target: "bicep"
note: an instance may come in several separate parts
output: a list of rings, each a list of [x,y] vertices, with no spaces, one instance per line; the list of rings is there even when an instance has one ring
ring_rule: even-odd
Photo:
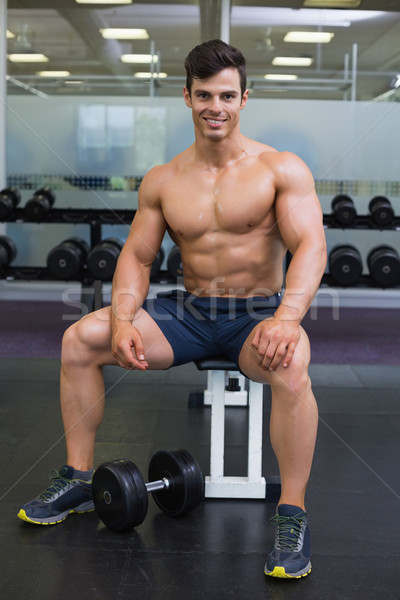
[[[166,231],[167,225],[162,211],[161,202],[157,196],[157,192],[149,185],[139,193],[139,206],[132,222],[126,242],[124,247],[124,251],[133,253],[138,261],[144,265],[151,265],[155,258],[159,250]]]
[[[325,238],[324,233],[321,206],[316,192],[313,178],[308,168],[303,162],[298,159],[291,161],[292,163],[283,177],[281,183],[277,185],[277,192],[275,204],[275,212],[277,224],[283,240],[289,251],[293,254],[301,243],[319,243]]]

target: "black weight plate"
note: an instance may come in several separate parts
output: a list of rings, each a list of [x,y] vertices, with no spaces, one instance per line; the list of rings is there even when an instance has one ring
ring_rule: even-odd
[[[329,273],[335,281],[342,285],[351,285],[357,282],[362,273],[362,261],[361,256],[357,249],[351,246],[344,245],[333,249],[329,256]]]
[[[400,283],[400,259],[399,255],[395,249],[389,246],[379,246],[370,251],[367,258],[368,268],[373,279],[380,285],[389,287],[394,286]]]
[[[170,275],[176,279],[183,275],[183,270],[180,250],[178,246],[176,246],[171,249],[167,261],[167,268]]]
[[[64,243],[72,244],[77,247],[80,251],[82,255],[82,260],[85,261],[90,250],[89,246],[85,240],[79,237],[72,237],[65,240]]]
[[[44,219],[48,214],[50,210],[51,206],[49,202],[46,197],[41,195],[38,195],[28,201],[25,206],[25,214],[27,219],[33,221],[40,221]]]
[[[156,257],[153,262],[151,268],[150,279],[154,278],[160,271],[165,255],[163,248],[160,248],[159,252],[157,253]]]
[[[100,518],[106,526],[115,531],[126,531],[141,524],[145,519],[148,508],[148,496],[146,486],[140,471],[132,462],[124,459],[119,459],[104,463],[98,467],[93,476],[92,490],[94,506]]]
[[[34,193],[34,197],[42,197],[46,199],[50,206],[51,207],[52,207],[55,201],[55,197],[54,193],[48,186],[41,188]]]
[[[47,266],[51,273],[56,277],[69,279],[78,273],[83,265],[82,253],[76,245],[68,241],[67,240],[49,252],[47,259]]]
[[[150,462],[148,473],[149,481],[161,480],[165,478],[169,481],[169,488],[152,492],[155,501],[161,510],[170,516],[177,517],[193,509],[203,499],[204,493],[204,478],[195,459],[186,450],[175,450],[171,451],[160,451],[154,454]]]
[[[340,224],[347,226],[351,225],[354,221],[357,215],[353,200],[348,196],[344,194],[339,194],[333,199],[331,204],[335,220]]]
[[[112,279],[120,252],[120,249],[115,246],[112,242],[104,241],[90,251],[87,260],[87,266],[92,275],[98,279],[105,281]]]
[[[370,201],[369,206],[369,210],[371,214],[372,219],[378,226],[383,226],[391,224],[394,218],[394,212],[390,202],[386,197],[382,196],[376,196]]]
[[[13,240],[7,236],[0,236],[0,245],[5,251],[7,255],[7,259],[6,264],[8,264],[12,262],[16,256],[17,252],[17,248]]]

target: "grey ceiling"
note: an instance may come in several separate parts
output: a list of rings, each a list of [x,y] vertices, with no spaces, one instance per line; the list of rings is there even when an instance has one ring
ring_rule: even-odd
[[[136,81],[132,75],[141,68],[121,63],[121,53],[149,53],[150,41],[128,42],[102,39],[99,27],[145,27],[160,58],[160,68],[168,74],[168,78],[154,85],[153,92],[162,95],[180,95],[183,82],[183,60],[190,49],[198,42],[220,36],[221,0],[182,1],[146,0],[125,6],[79,5],[73,0],[8,0],[7,27],[18,37],[8,41],[8,52],[28,50],[47,54],[51,61],[44,66],[7,63],[9,77],[8,93],[29,93],[36,90],[51,94],[149,94],[149,83]],[[321,12],[302,8],[303,0],[289,0],[280,2],[251,0],[232,0],[231,5],[230,42],[242,50],[247,59],[249,83],[257,96],[268,97],[340,99],[351,96],[351,85],[343,82],[345,64],[348,60],[350,80],[357,49],[357,100],[370,100],[388,92],[390,82],[400,69],[400,0],[363,0],[355,12],[337,10]],[[335,36],[329,44],[289,44],[282,41],[289,29],[319,29],[334,31]],[[306,69],[280,68],[271,66],[273,56],[311,56],[314,64]],[[70,70],[72,78],[83,83],[68,85],[63,80],[38,78],[35,73],[41,68]],[[267,73],[295,73],[299,77],[295,83],[267,83],[262,77]],[[343,16],[352,24],[346,27],[336,25]],[[399,100],[398,91],[387,99]]]

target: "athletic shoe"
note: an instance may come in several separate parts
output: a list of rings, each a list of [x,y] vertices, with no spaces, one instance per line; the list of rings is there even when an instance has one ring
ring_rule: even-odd
[[[265,574],[273,577],[284,578],[300,578],[309,574],[311,570],[310,551],[310,531],[307,517],[305,512],[301,508],[291,505],[283,504],[278,506],[276,515],[272,517],[271,522],[276,528],[276,534],[274,547],[268,556],[264,569]]]
[[[17,516],[21,519],[28,522],[43,525],[50,525],[61,523],[70,513],[80,513],[92,511],[94,510],[91,487],[93,471],[87,472],[88,481],[84,479],[86,472],[76,471],[71,466],[65,465],[58,471],[54,468],[50,474],[51,485],[35,499],[23,505]]]

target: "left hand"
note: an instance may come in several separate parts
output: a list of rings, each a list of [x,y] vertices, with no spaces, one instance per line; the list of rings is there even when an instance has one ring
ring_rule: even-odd
[[[262,322],[256,331],[251,345],[257,350],[259,358],[259,366],[266,370],[274,371],[282,364],[286,369],[290,365],[298,342],[300,338],[300,329],[298,321],[279,320],[274,317]]]

